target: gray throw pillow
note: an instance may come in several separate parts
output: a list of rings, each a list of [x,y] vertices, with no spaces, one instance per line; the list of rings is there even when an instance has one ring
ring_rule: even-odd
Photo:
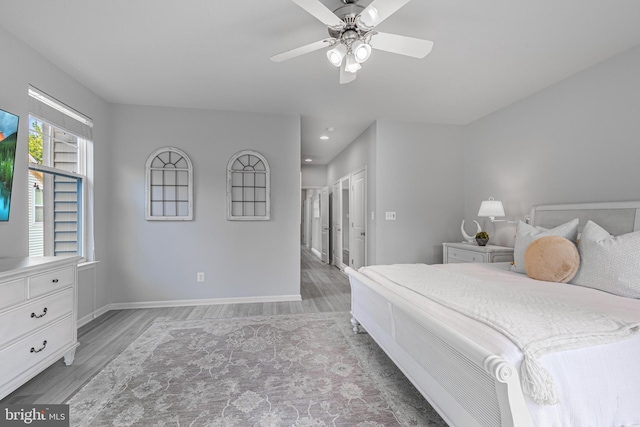
[[[530,243],[539,238],[549,236],[558,236],[563,237],[575,243],[578,233],[578,225],[579,221],[577,218],[573,220],[551,229],[547,229],[542,227],[537,227],[527,224],[520,220],[517,227],[514,249],[514,263],[511,268],[512,271],[526,274],[524,255]]]
[[[580,253],[581,263],[579,270],[571,283],[604,291],[624,297],[640,298],[640,231],[630,233],[614,237],[610,235],[607,231],[592,221],[588,221],[582,232],[578,247]]]

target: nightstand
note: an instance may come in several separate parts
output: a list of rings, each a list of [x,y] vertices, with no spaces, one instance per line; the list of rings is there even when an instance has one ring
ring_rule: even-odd
[[[513,262],[513,248],[493,245],[479,246],[475,244],[467,243],[443,243],[443,263],[482,263],[505,262]]]

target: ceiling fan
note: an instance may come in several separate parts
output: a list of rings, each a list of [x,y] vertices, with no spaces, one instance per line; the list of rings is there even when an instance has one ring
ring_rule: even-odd
[[[411,0],[374,0],[366,8],[357,4],[358,0],[341,0],[344,5],[332,11],[318,0],[291,0],[327,26],[330,37],[325,39],[272,56],[271,61],[280,62],[324,48],[331,47],[327,52],[327,58],[332,65],[340,68],[340,83],[344,84],[355,80],[357,72],[365,61],[370,57],[372,49],[376,49],[417,58],[424,58],[431,50],[433,46],[432,41],[376,31],[373,29]]]

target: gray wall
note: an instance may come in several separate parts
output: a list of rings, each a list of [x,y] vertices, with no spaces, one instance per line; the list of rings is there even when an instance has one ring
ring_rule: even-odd
[[[466,159],[465,214],[467,220],[475,220],[481,201],[490,196],[503,201],[508,220],[522,219],[532,205],[567,202],[640,200],[640,66],[640,47],[636,47],[573,76],[536,94],[469,125],[467,129],[468,150]],[[491,243],[513,246],[514,225],[492,224],[483,218],[481,222],[493,238]]]
[[[327,185],[326,183],[327,175],[327,165],[301,165],[301,184],[302,188],[321,188]]]
[[[10,34],[0,27],[0,48],[4,66],[0,67],[0,108],[20,116],[19,130],[10,216],[9,222],[0,222],[0,257],[28,256],[28,200],[27,196],[28,110],[28,87],[29,83],[92,118],[94,122],[93,132],[95,163],[94,167],[95,189],[94,205],[95,209],[95,240],[96,258],[102,262],[94,268],[98,270],[88,283],[80,281],[80,301],[95,301],[95,308],[104,307],[108,302],[108,284],[106,268],[109,263],[106,246],[107,234],[107,189],[109,172],[107,168],[109,152],[109,107],[107,103]],[[80,310],[83,314],[91,311],[92,307],[81,306]]]
[[[369,169],[368,174],[369,184],[373,181],[372,177],[375,177],[376,139],[376,132],[377,124],[373,123],[348,146],[331,161],[327,166],[326,185],[331,186],[342,177],[365,166]],[[376,188],[373,184],[369,188]]]
[[[367,188],[368,264],[383,264],[403,262],[415,262],[438,263],[442,261],[442,242],[459,239],[457,230],[464,214],[464,129],[458,126],[420,124],[378,120],[332,161],[327,168],[327,183],[330,185],[341,177],[367,165]],[[386,211],[396,211],[397,221],[385,221]]]
[[[300,117],[295,115],[286,116],[172,108],[162,108],[115,105],[113,109],[113,135],[111,147],[111,188],[109,214],[111,221],[108,245],[112,262],[111,272],[112,302],[123,303],[218,298],[291,296],[300,294],[299,246],[300,238]],[[194,169],[194,221],[145,221],[145,161],[154,150],[164,146],[174,146],[186,152],[192,160]],[[243,149],[253,149],[264,155],[271,166],[271,221],[226,221],[226,170],[229,157]],[[196,283],[196,272],[205,272],[205,283]]]
[[[377,122],[376,183],[376,232],[378,244],[376,248],[376,261],[380,264],[424,262],[429,264],[442,262],[442,242],[460,241],[457,231],[464,214],[464,132],[462,127],[456,126],[407,123],[382,120]],[[385,220],[386,211],[396,212],[396,221]]]

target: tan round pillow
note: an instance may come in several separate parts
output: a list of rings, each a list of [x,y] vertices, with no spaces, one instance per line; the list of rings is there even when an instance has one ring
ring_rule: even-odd
[[[580,263],[580,259],[578,250],[575,244],[564,237],[556,236],[546,236],[535,240],[529,245],[524,254],[524,260],[526,272],[528,276],[534,279],[555,282],[567,283],[574,277],[578,270]]]

